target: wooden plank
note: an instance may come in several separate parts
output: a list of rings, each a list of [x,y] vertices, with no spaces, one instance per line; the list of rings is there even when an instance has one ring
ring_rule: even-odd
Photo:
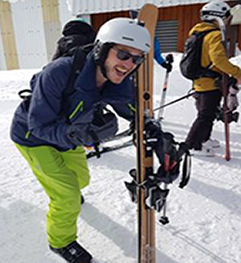
[[[17,52],[16,44],[13,25],[12,18],[11,7],[9,2],[1,1],[0,2],[0,25],[2,34],[2,38],[4,53],[6,64],[8,70],[13,69],[17,69],[19,68],[19,64]]]
[[[56,43],[59,38],[60,38],[61,34],[61,25],[59,15],[58,0],[41,0],[42,11],[44,27],[45,35],[45,44],[46,42],[47,55],[48,61],[52,60],[52,57],[55,51],[56,47]]]
[[[44,23],[45,22],[59,21],[58,1],[59,0],[41,0],[42,10]]]

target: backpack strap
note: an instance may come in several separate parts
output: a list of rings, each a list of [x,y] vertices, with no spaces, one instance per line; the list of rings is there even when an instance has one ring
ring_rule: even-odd
[[[64,113],[63,115],[64,110],[64,106],[65,98],[66,98],[74,92],[74,84],[78,75],[83,68],[85,64],[88,53],[93,49],[94,45],[93,44],[89,44],[85,46],[81,46],[76,49],[73,55],[73,61],[70,74],[67,82],[66,87],[63,92],[62,99],[63,97],[62,104],[62,109],[60,114],[64,117],[66,118],[66,122],[68,123],[69,122],[68,115],[67,117]]]
[[[67,85],[63,93],[64,98],[65,97],[71,94],[74,90],[74,84],[77,77],[79,73],[83,68],[84,67],[87,55],[93,48],[93,44],[89,44],[89,45],[77,47],[73,55],[73,61],[69,78],[67,82]]]
[[[178,159],[179,163],[181,161],[183,156],[184,156],[184,160],[182,168],[182,177],[180,182],[179,185],[180,188],[184,188],[188,183],[190,179],[191,171],[191,155],[189,149],[185,143],[181,143],[179,144],[178,155]]]
[[[191,156],[189,151],[185,153],[183,165],[182,170],[182,177],[180,182],[179,185],[180,188],[184,188],[188,183],[190,179],[191,171]]]
[[[207,67],[202,67],[202,73],[200,77],[207,77],[216,79],[217,78],[221,78],[221,74],[215,71],[210,69],[210,68],[212,64],[212,63],[211,61]],[[216,28],[215,29],[211,29],[206,31],[200,32],[194,32],[194,34],[202,35],[200,36],[203,38],[208,34],[214,31],[220,31],[220,29]]]
[[[31,96],[32,94],[32,90],[30,89],[23,89],[22,91],[21,89],[18,93],[19,97],[24,100],[28,100]]]

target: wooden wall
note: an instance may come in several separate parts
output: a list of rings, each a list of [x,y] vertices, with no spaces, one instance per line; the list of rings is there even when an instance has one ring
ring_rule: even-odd
[[[199,15],[200,5],[189,5],[187,6],[179,6],[164,8],[159,9],[159,20],[163,21],[168,20],[178,20],[178,37],[177,50],[182,53],[185,40],[187,38],[189,30],[190,30],[193,25],[200,21]]]
[[[116,17],[129,17],[129,13],[128,11],[124,11],[122,12],[115,12],[107,13],[95,14],[91,15],[91,21],[93,28],[97,31],[104,22]]]
[[[178,20],[179,27],[178,34],[178,38],[177,51],[183,52],[184,43],[189,31],[196,23],[200,22],[200,10],[203,4],[196,4],[192,5],[177,6],[171,7],[159,8],[159,15],[158,20],[162,21],[169,20]],[[96,32],[102,24],[106,21],[112,18],[117,17],[129,17],[129,11],[125,11],[123,12],[116,12],[99,14],[95,14],[91,16],[92,24]],[[241,50],[241,24],[238,29],[238,39],[239,47]]]

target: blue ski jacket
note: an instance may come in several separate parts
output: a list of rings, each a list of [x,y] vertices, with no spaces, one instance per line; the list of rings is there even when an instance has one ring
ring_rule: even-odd
[[[91,51],[87,57],[83,68],[75,81],[73,92],[65,96],[64,91],[67,85],[70,74],[73,61],[73,57],[62,57],[50,63],[40,72],[34,75],[30,82],[32,93],[30,101],[26,100],[22,101],[15,111],[11,127],[10,135],[12,140],[20,145],[32,147],[43,145],[47,145],[52,146],[61,151],[69,150],[75,147],[69,139],[66,134],[69,125],[76,123],[85,124],[90,122],[90,117],[96,105],[111,105],[118,115],[130,121],[134,118],[134,113],[131,106],[134,101],[134,93],[132,83],[128,76],[121,84],[113,84],[108,80],[102,88],[97,88],[96,83],[96,65]]]
[[[160,48],[160,45],[158,41],[158,39],[155,35],[154,42],[154,58],[160,66],[161,65],[162,65],[163,62],[165,62],[165,60],[162,56]]]

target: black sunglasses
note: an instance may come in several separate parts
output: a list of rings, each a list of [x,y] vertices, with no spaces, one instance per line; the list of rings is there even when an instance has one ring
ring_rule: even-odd
[[[131,58],[132,58],[132,62],[137,65],[139,65],[144,61],[145,57],[143,56],[141,56],[133,55],[128,52],[124,50],[122,50],[114,46],[113,49],[114,49],[118,52],[117,53],[116,55],[118,59],[123,60],[127,60]]]

